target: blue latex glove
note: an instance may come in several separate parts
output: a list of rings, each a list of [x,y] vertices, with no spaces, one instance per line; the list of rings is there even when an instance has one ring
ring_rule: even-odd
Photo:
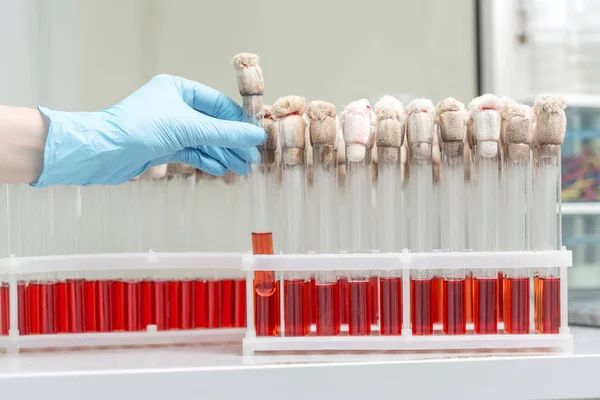
[[[182,78],[166,75],[159,75],[117,105],[99,112],[60,112],[41,107],[38,109],[51,121],[44,153],[44,166],[41,176],[33,186],[40,187],[60,184],[65,185],[120,184],[140,174],[150,167],[167,163],[185,163],[214,175],[224,175],[227,169],[239,174],[247,173],[247,162],[256,163],[260,162],[260,155],[255,146],[264,142],[265,133],[262,128],[241,121],[245,119],[242,108],[232,100],[215,89]]]

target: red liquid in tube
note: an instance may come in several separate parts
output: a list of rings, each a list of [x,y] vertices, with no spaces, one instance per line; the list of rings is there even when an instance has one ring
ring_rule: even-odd
[[[221,291],[220,295],[221,313],[221,320],[220,327],[234,327],[234,281],[231,279],[226,279],[221,281]]]
[[[194,328],[208,328],[208,282],[204,280],[195,280],[194,283]]]
[[[529,312],[530,308],[529,281],[529,277],[510,277],[505,279],[504,286],[504,329],[506,333],[515,334],[524,334],[529,333],[530,327],[530,321]]]
[[[468,273],[466,277],[465,284],[465,295],[466,313],[465,315],[467,323],[473,323],[473,289],[474,291],[473,277],[472,273]]]
[[[498,272],[498,298],[497,302],[498,320],[499,322],[503,322],[504,318],[504,276],[502,272]]]
[[[349,335],[370,335],[371,331],[371,301],[369,287],[370,284],[368,280],[364,281],[358,281],[348,280],[349,292]]]
[[[555,334],[559,333],[561,321],[560,304],[560,278],[556,277],[545,277],[539,278],[538,287],[539,285],[540,305],[540,312],[538,318],[540,319],[539,326],[540,327],[539,332],[546,334]]]
[[[181,315],[180,328],[186,330],[193,329],[193,318],[194,314],[193,305],[193,290],[194,288],[193,281],[189,280],[183,280],[181,283]]]
[[[369,282],[369,301],[370,307],[369,320],[372,325],[377,325],[379,321],[379,298],[378,294],[379,282],[379,278],[376,276],[370,277]]]
[[[0,286],[0,335],[4,336],[8,335],[9,329],[10,318],[9,317],[9,288],[8,284],[2,283]]]
[[[473,278],[473,310],[474,329],[476,334],[495,334],[498,332],[497,305],[498,280],[495,278]]]
[[[310,286],[309,281],[302,279],[286,279],[284,282],[284,323],[286,336],[306,336],[310,331],[310,311],[311,307],[310,300]]]
[[[441,324],[443,321],[443,278],[439,276],[431,278],[431,315],[432,323],[437,324]]]
[[[432,279],[417,279],[413,278],[411,281],[411,313],[412,331],[413,335],[431,335],[433,332],[433,321],[431,317],[432,285]]]
[[[96,283],[97,306],[96,311],[96,327],[98,332],[110,332],[112,320],[111,315],[111,294],[112,280],[98,280]]]
[[[380,320],[381,325],[380,330],[381,335],[401,335],[403,319],[402,296],[402,279],[399,277],[380,277],[379,295],[381,311]]]
[[[29,333],[28,329],[27,314],[28,316],[27,285],[23,282],[19,282],[17,287],[18,295],[18,327],[20,335],[28,335]]]
[[[41,303],[39,289],[39,283],[30,283],[26,286],[27,296],[27,323],[28,327],[27,329],[28,333],[33,335],[41,333]]]
[[[255,327],[257,336],[273,336],[278,334],[280,330],[280,311],[279,286],[273,271],[256,271],[254,274],[254,281]],[[252,233],[253,254],[273,254],[273,242],[271,233]]]
[[[153,308],[154,312],[154,322],[157,326],[157,330],[163,331],[167,329],[167,297],[167,282],[162,280],[158,280],[153,283],[154,294],[153,292],[153,300],[154,304]]]
[[[311,320],[311,324],[316,324],[318,311],[317,310],[317,296],[316,279],[313,277],[310,281],[310,290],[311,294],[310,299],[311,299],[310,304],[311,314],[310,318]]]
[[[167,297],[168,301],[167,314],[167,329],[171,330],[175,330],[179,329],[180,325],[181,313],[181,281],[177,281],[173,280],[167,282]]]
[[[207,280],[208,302],[208,328],[221,328],[221,298],[221,287],[222,289],[221,281],[215,280]]]
[[[68,286],[66,281],[60,281],[56,283],[55,292],[55,309],[57,313],[56,318],[56,333],[69,333],[69,293]]]
[[[246,327],[246,283],[244,279],[239,279],[234,281],[234,291],[235,295],[234,299],[234,327]]]
[[[84,281],[80,279],[67,279],[68,299],[68,306],[69,332],[74,333],[82,333],[84,328]]]
[[[465,316],[466,312],[465,299],[465,279],[443,279],[443,297],[444,301],[443,316],[443,330],[446,335],[460,335],[466,333],[466,321]]]
[[[349,285],[347,276],[339,278],[340,304],[340,314],[341,324],[348,324],[349,318],[349,309],[350,311],[349,300],[350,296],[349,291]]]
[[[113,305],[112,310],[112,331],[125,331],[126,308],[125,301],[125,282],[122,280],[115,280],[112,284],[111,292]]]
[[[140,281],[126,281],[125,284],[125,293],[126,315],[126,320],[125,331],[141,331],[139,310],[140,294]]]
[[[148,326],[155,323],[154,312],[154,290],[154,282],[148,279],[145,279],[140,284],[140,322],[142,330],[146,330]]]
[[[84,283],[84,328],[85,332],[97,332],[96,315],[98,306],[97,301],[97,281],[89,280],[85,280]]]
[[[315,286],[316,290],[315,303],[317,307],[316,332],[318,336],[335,336],[339,335],[341,330],[340,321],[340,286],[338,280],[334,283],[316,284]]]
[[[56,311],[55,307],[56,303],[55,298],[55,284],[52,282],[42,282],[40,285],[40,299],[41,303],[40,312],[40,328],[42,334],[52,334],[56,333]]]

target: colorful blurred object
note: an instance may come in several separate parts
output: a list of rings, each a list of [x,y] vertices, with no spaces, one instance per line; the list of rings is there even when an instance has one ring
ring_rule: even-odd
[[[568,128],[562,152],[562,200],[566,202],[594,202],[600,200],[600,127],[598,123],[600,116],[600,109],[581,109],[576,108],[568,110]]]

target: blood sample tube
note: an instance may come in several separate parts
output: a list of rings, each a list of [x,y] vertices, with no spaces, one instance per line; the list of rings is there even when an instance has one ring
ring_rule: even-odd
[[[250,194],[250,204],[252,215],[252,241],[254,254],[273,254],[273,240],[270,222],[270,205],[269,187],[274,183],[278,168],[276,160],[278,143],[277,133],[273,127],[277,125],[273,123],[267,124],[267,120],[272,121],[272,116],[267,114],[263,107],[262,99],[264,91],[264,84],[258,56],[254,54],[242,53],[235,56],[232,61],[237,73],[238,90],[242,96],[243,109],[250,122],[263,125],[264,114],[266,138],[265,144],[257,147],[261,155],[261,163],[257,165],[250,165],[248,179]],[[254,275],[254,292],[255,326],[257,336],[271,336],[279,334],[280,320],[277,277],[274,271],[256,271]]]
[[[534,116],[531,108],[508,100],[505,109],[505,120],[503,134],[504,155],[503,182],[505,195],[502,199],[504,206],[503,225],[505,232],[504,242],[507,250],[514,250],[523,251],[528,249],[527,240],[527,198],[529,187],[531,143],[533,134]],[[504,295],[504,329],[506,333],[514,333],[518,334],[529,333],[530,309],[530,282],[528,270],[510,269],[505,271],[502,291]]]
[[[151,273],[146,273],[140,283],[140,322],[142,330],[146,330],[148,326],[156,324],[155,315],[155,301],[154,297],[155,293],[155,284],[154,279],[150,277]]]
[[[234,326],[234,303],[235,299],[234,282],[232,271],[225,270],[223,273],[223,278],[221,282],[220,302],[221,316],[221,321],[220,326],[224,328],[229,328]]]
[[[166,278],[167,271],[156,271],[155,274],[156,275],[153,281],[153,293],[152,297],[153,305],[153,320],[155,325],[157,326],[157,330],[162,331],[168,329],[167,317],[168,309],[168,282]]]
[[[103,271],[98,273],[98,278],[96,281],[96,326],[97,332],[110,332],[112,328],[112,306],[111,308],[112,297],[111,293],[112,287],[112,281],[106,272]]]
[[[412,252],[427,252],[432,251],[432,233],[431,208],[433,194],[432,171],[432,149],[434,129],[434,107],[430,100],[423,99],[412,100],[407,109],[407,140],[411,153],[409,176],[409,207],[408,217],[410,229],[410,247]],[[411,322],[413,335],[431,335],[433,331],[433,321],[431,313],[432,287],[432,270],[412,270],[411,275]]]
[[[166,305],[167,329],[172,330],[176,330],[180,328],[181,312],[181,307],[182,303],[181,298],[181,281],[176,273],[172,273],[166,283]]]
[[[369,232],[371,203],[370,198],[372,186],[371,153],[368,149],[371,138],[371,119],[374,118],[369,101],[362,99],[351,103],[345,108],[342,119],[342,126],[346,147],[347,187],[348,212],[346,216],[350,233],[350,252],[355,253],[367,252],[370,243]],[[349,315],[348,322],[350,335],[370,335],[371,328],[369,292],[369,271],[352,271],[348,277],[348,299]]]
[[[189,330],[194,328],[194,281],[191,276],[191,271],[186,271],[186,272],[181,282],[181,312],[180,329]]]
[[[306,201],[305,183],[305,139],[306,123],[303,116],[306,106],[305,98],[297,96],[287,96],[277,100],[272,108],[272,113],[277,122],[282,148],[282,189],[284,217],[283,251],[287,254],[301,254],[306,253],[305,228],[306,211],[304,206]],[[309,274],[303,271],[289,271],[284,274],[284,335],[289,336],[304,336],[310,332],[310,293]]]
[[[67,282],[68,273],[57,273],[57,279],[55,289],[55,299],[56,321],[56,333],[62,334],[65,333],[70,333],[69,324],[69,313],[70,309],[69,300],[69,292]]]
[[[309,131],[312,144],[314,191],[311,208],[314,208],[317,239],[317,253],[334,254],[337,250],[337,230],[336,213],[337,209],[336,198],[337,191],[336,176],[336,161],[335,146],[337,134],[336,122],[336,110],[334,105],[323,101],[314,101],[309,104],[307,112],[310,122]],[[312,306],[315,314],[316,334],[320,336],[334,336],[340,334],[340,285],[335,271],[317,271],[313,279]]]
[[[550,96],[543,96],[533,105],[536,118],[535,133],[535,142],[537,146],[534,151],[534,162],[532,188],[532,227],[531,243],[534,250],[555,250],[560,249],[561,243],[560,209],[561,193],[560,172],[560,148],[564,140],[566,127],[565,104],[563,99]],[[561,304],[561,291],[566,290],[566,282],[561,282],[559,268],[542,268],[537,270],[537,289],[535,293],[535,303],[537,307],[535,318],[536,332],[547,334],[555,334],[559,332],[561,326],[567,326],[566,305]]]
[[[233,282],[234,292],[234,302],[233,306],[234,312],[234,327],[246,327],[246,283],[244,277],[236,277]]]
[[[219,276],[213,275],[212,278],[207,281],[208,315],[208,328],[221,328],[222,285],[222,280]]]
[[[9,309],[9,286],[7,277],[3,276],[0,276],[0,336],[4,336],[8,335],[9,330],[10,326]]]
[[[204,275],[204,271],[200,271],[196,272],[194,277],[193,284],[194,288],[193,290],[194,328],[208,328],[209,303],[208,296],[208,281]]]
[[[400,251],[400,235],[402,201],[401,168],[401,148],[404,138],[405,125],[406,119],[402,103],[390,96],[385,96],[374,106],[377,119],[376,139],[378,156],[377,202],[378,206],[377,240],[379,245],[379,251],[383,253]],[[379,279],[379,298],[374,301],[374,309],[380,308],[380,334],[385,335],[401,335],[402,327],[402,270],[389,270],[381,273]],[[374,292],[377,297],[377,287]]]
[[[85,274],[84,289],[84,332],[97,332],[97,313],[98,307],[97,290],[98,286],[97,273],[96,271],[90,271]]]
[[[18,311],[18,327],[20,335],[29,335],[28,314],[28,303],[27,288],[28,282],[25,280],[20,280],[17,285]]]
[[[125,305],[125,331],[141,331],[140,308],[140,288],[141,282],[139,275],[134,272],[130,272],[124,281]]]
[[[492,94],[486,94],[473,100],[469,106],[471,114],[468,131],[472,152],[473,168],[471,174],[472,180],[471,197],[472,229],[471,236],[473,249],[477,251],[495,251],[497,242],[497,213],[499,193],[499,164],[500,160],[499,141],[500,141],[502,100]],[[497,334],[497,295],[498,277],[496,269],[474,269],[474,325],[476,334]]]
[[[436,118],[440,134],[442,153],[442,167],[440,182],[440,243],[443,251],[465,251],[465,226],[466,220],[465,211],[464,152],[464,139],[466,131],[466,111],[463,104],[452,98],[447,98],[436,105]],[[445,334],[466,334],[466,282],[464,269],[444,270],[442,295],[443,311],[443,330]]]
[[[68,312],[67,314],[69,323],[69,332],[74,333],[80,333],[84,331],[84,284],[83,273],[74,273],[67,275],[66,283],[68,292],[67,296]]]
[[[126,304],[125,278],[121,276],[113,280],[111,286],[112,319],[111,327],[112,331],[126,331],[126,314],[127,316]]]

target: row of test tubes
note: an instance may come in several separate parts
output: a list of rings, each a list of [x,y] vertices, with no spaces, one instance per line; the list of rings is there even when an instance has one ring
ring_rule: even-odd
[[[267,141],[260,147],[262,163],[251,167],[250,180],[253,250],[256,255],[275,254],[401,252],[404,248],[412,252],[509,251],[560,250],[560,147],[564,139],[566,123],[564,100],[550,96],[540,97],[533,108],[488,93],[473,100],[468,107],[450,97],[434,105],[429,99],[414,99],[405,109],[399,101],[387,95],[372,108],[367,100],[354,101],[338,115],[333,104],[321,101],[308,102],[301,96],[283,96],[270,107],[261,105],[264,87],[258,55],[238,54],[233,61],[246,114],[266,129]],[[414,335],[449,334],[558,334],[560,327],[560,268],[491,269],[484,266],[475,269],[419,270],[410,271],[410,333]],[[375,302],[380,316],[379,334],[402,335],[402,326],[387,321],[403,320],[394,310],[402,310],[402,271],[349,271],[345,273],[323,270],[312,274],[307,271],[256,271],[254,275],[255,327],[257,336],[352,335],[370,335]],[[304,316],[306,304],[316,304],[317,318],[314,330]],[[346,301],[349,312],[347,327],[341,321],[340,306]],[[311,293],[307,288],[314,279],[317,299],[306,300]],[[348,281],[349,292],[341,294],[340,283]],[[303,329],[294,329],[300,319]]]
[[[17,284],[18,328],[19,335],[37,335],[79,333],[160,331],[229,328],[242,328],[246,326],[246,284],[240,271],[222,271],[210,274],[205,271],[173,270],[168,271],[127,271],[112,276],[104,271],[46,273],[20,277]],[[6,277],[0,277],[0,335],[8,335],[10,329],[10,318],[9,285]]]

